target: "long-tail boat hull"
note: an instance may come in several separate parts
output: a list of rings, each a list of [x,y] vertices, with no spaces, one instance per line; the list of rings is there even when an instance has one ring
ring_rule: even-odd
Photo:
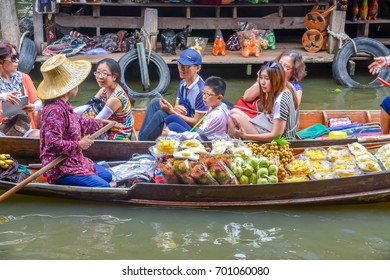
[[[60,185],[53,185],[45,183],[32,183],[20,190],[19,193],[31,195],[73,199],[89,201],[95,201],[125,204],[162,205],[171,206],[204,207],[251,206],[274,206],[335,205],[386,202],[390,201],[390,175],[387,171],[358,176],[332,179],[291,183],[284,183],[261,185],[237,185],[215,186],[189,185],[162,185],[150,183],[139,183],[127,188],[94,188]],[[0,181],[0,189],[7,191],[17,184]]]
[[[117,141],[97,140],[90,148],[83,153],[88,157],[96,161],[103,160],[111,161],[116,160],[126,160],[130,158],[136,153],[148,153],[148,148],[152,142],[138,141]],[[300,110],[300,129],[308,127],[317,123],[321,123],[327,125],[329,118],[348,116],[353,122],[360,123],[366,123],[379,122],[380,110]],[[39,139],[16,137],[0,137],[0,153],[9,153],[14,157],[20,159],[35,159],[39,158]],[[336,139],[326,138],[322,139],[302,140],[291,141],[291,147],[296,148],[301,148],[319,146],[344,145],[358,141],[358,137],[351,137],[349,138]],[[135,127],[139,131],[143,117],[144,110],[135,110],[134,115],[136,120]],[[382,139],[375,137],[371,137],[365,142],[377,142]]]

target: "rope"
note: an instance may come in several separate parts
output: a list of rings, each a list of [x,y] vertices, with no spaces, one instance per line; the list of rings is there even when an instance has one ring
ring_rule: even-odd
[[[355,54],[357,54],[357,48],[355,43],[353,39],[351,38],[344,32],[338,33],[333,32],[335,31],[330,30],[330,25],[328,25],[327,28],[328,34],[329,34],[335,38],[339,40],[339,49],[340,49],[343,43],[343,41],[350,40],[352,43],[354,47]]]
[[[146,48],[149,49],[148,60],[148,65],[150,62],[152,48],[151,44],[150,37],[155,35],[156,36],[157,36],[159,32],[158,31],[152,32],[147,32],[143,26],[140,31],[141,37],[144,37],[146,42]]]

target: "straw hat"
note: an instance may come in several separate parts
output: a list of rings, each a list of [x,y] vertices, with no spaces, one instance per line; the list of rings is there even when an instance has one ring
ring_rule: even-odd
[[[60,97],[64,95],[74,88],[81,84],[86,78],[91,71],[92,65],[90,61],[84,60],[70,61],[63,53],[52,57],[43,63],[40,69],[43,76],[43,80],[37,90],[37,96],[43,100],[47,100]]]

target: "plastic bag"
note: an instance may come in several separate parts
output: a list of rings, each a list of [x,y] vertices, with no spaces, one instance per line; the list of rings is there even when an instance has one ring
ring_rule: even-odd
[[[182,183],[189,184],[196,184],[194,180],[191,176],[192,169],[195,164],[195,162],[188,160],[184,160],[176,159],[173,161],[173,165],[174,171],[175,173]]]
[[[213,177],[208,170],[205,164],[199,163],[198,163],[194,165],[191,172],[191,176],[197,184],[204,185],[219,185],[218,183]]]
[[[168,184],[176,184],[180,183],[179,179],[174,170],[173,164],[174,160],[173,159],[169,159],[165,162],[158,163],[156,168],[162,169],[161,170],[165,179]]]
[[[212,177],[221,185],[228,185],[233,184],[237,186],[238,182],[235,176],[222,159],[219,159],[209,166],[207,166],[209,170]]]
[[[113,180],[116,182],[127,180],[131,178],[136,179],[138,175],[142,180],[146,179],[151,182],[157,162],[154,160],[143,158],[136,160],[130,160],[123,164],[118,165],[110,168],[110,171],[114,176]]]
[[[169,156],[173,155],[174,152],[176,152],[178,148],[180,143],[177,139],[170,137],[158,137],[156,141],[156,145],[149,147],[149,151],[154,157],[159,158],[165,156]]]

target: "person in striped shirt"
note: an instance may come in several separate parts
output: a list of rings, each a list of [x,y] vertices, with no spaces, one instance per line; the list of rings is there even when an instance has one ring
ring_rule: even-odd
[[[229,121],[229,135],[233,137],[240,138],[244,140],[263,141],[271,141],[279,134],[288,139],[299,139],[297,134],[299,115],[298,106],[298,102],[296,94],[290,90],[285,76],[285,72],[282,65],[277,61],[270,61],[262,66],[259,71],[257,81],[259,84],[260,91],[258,104],[259,114],[252,119],[246,114],[239,110],[232,112]]]

